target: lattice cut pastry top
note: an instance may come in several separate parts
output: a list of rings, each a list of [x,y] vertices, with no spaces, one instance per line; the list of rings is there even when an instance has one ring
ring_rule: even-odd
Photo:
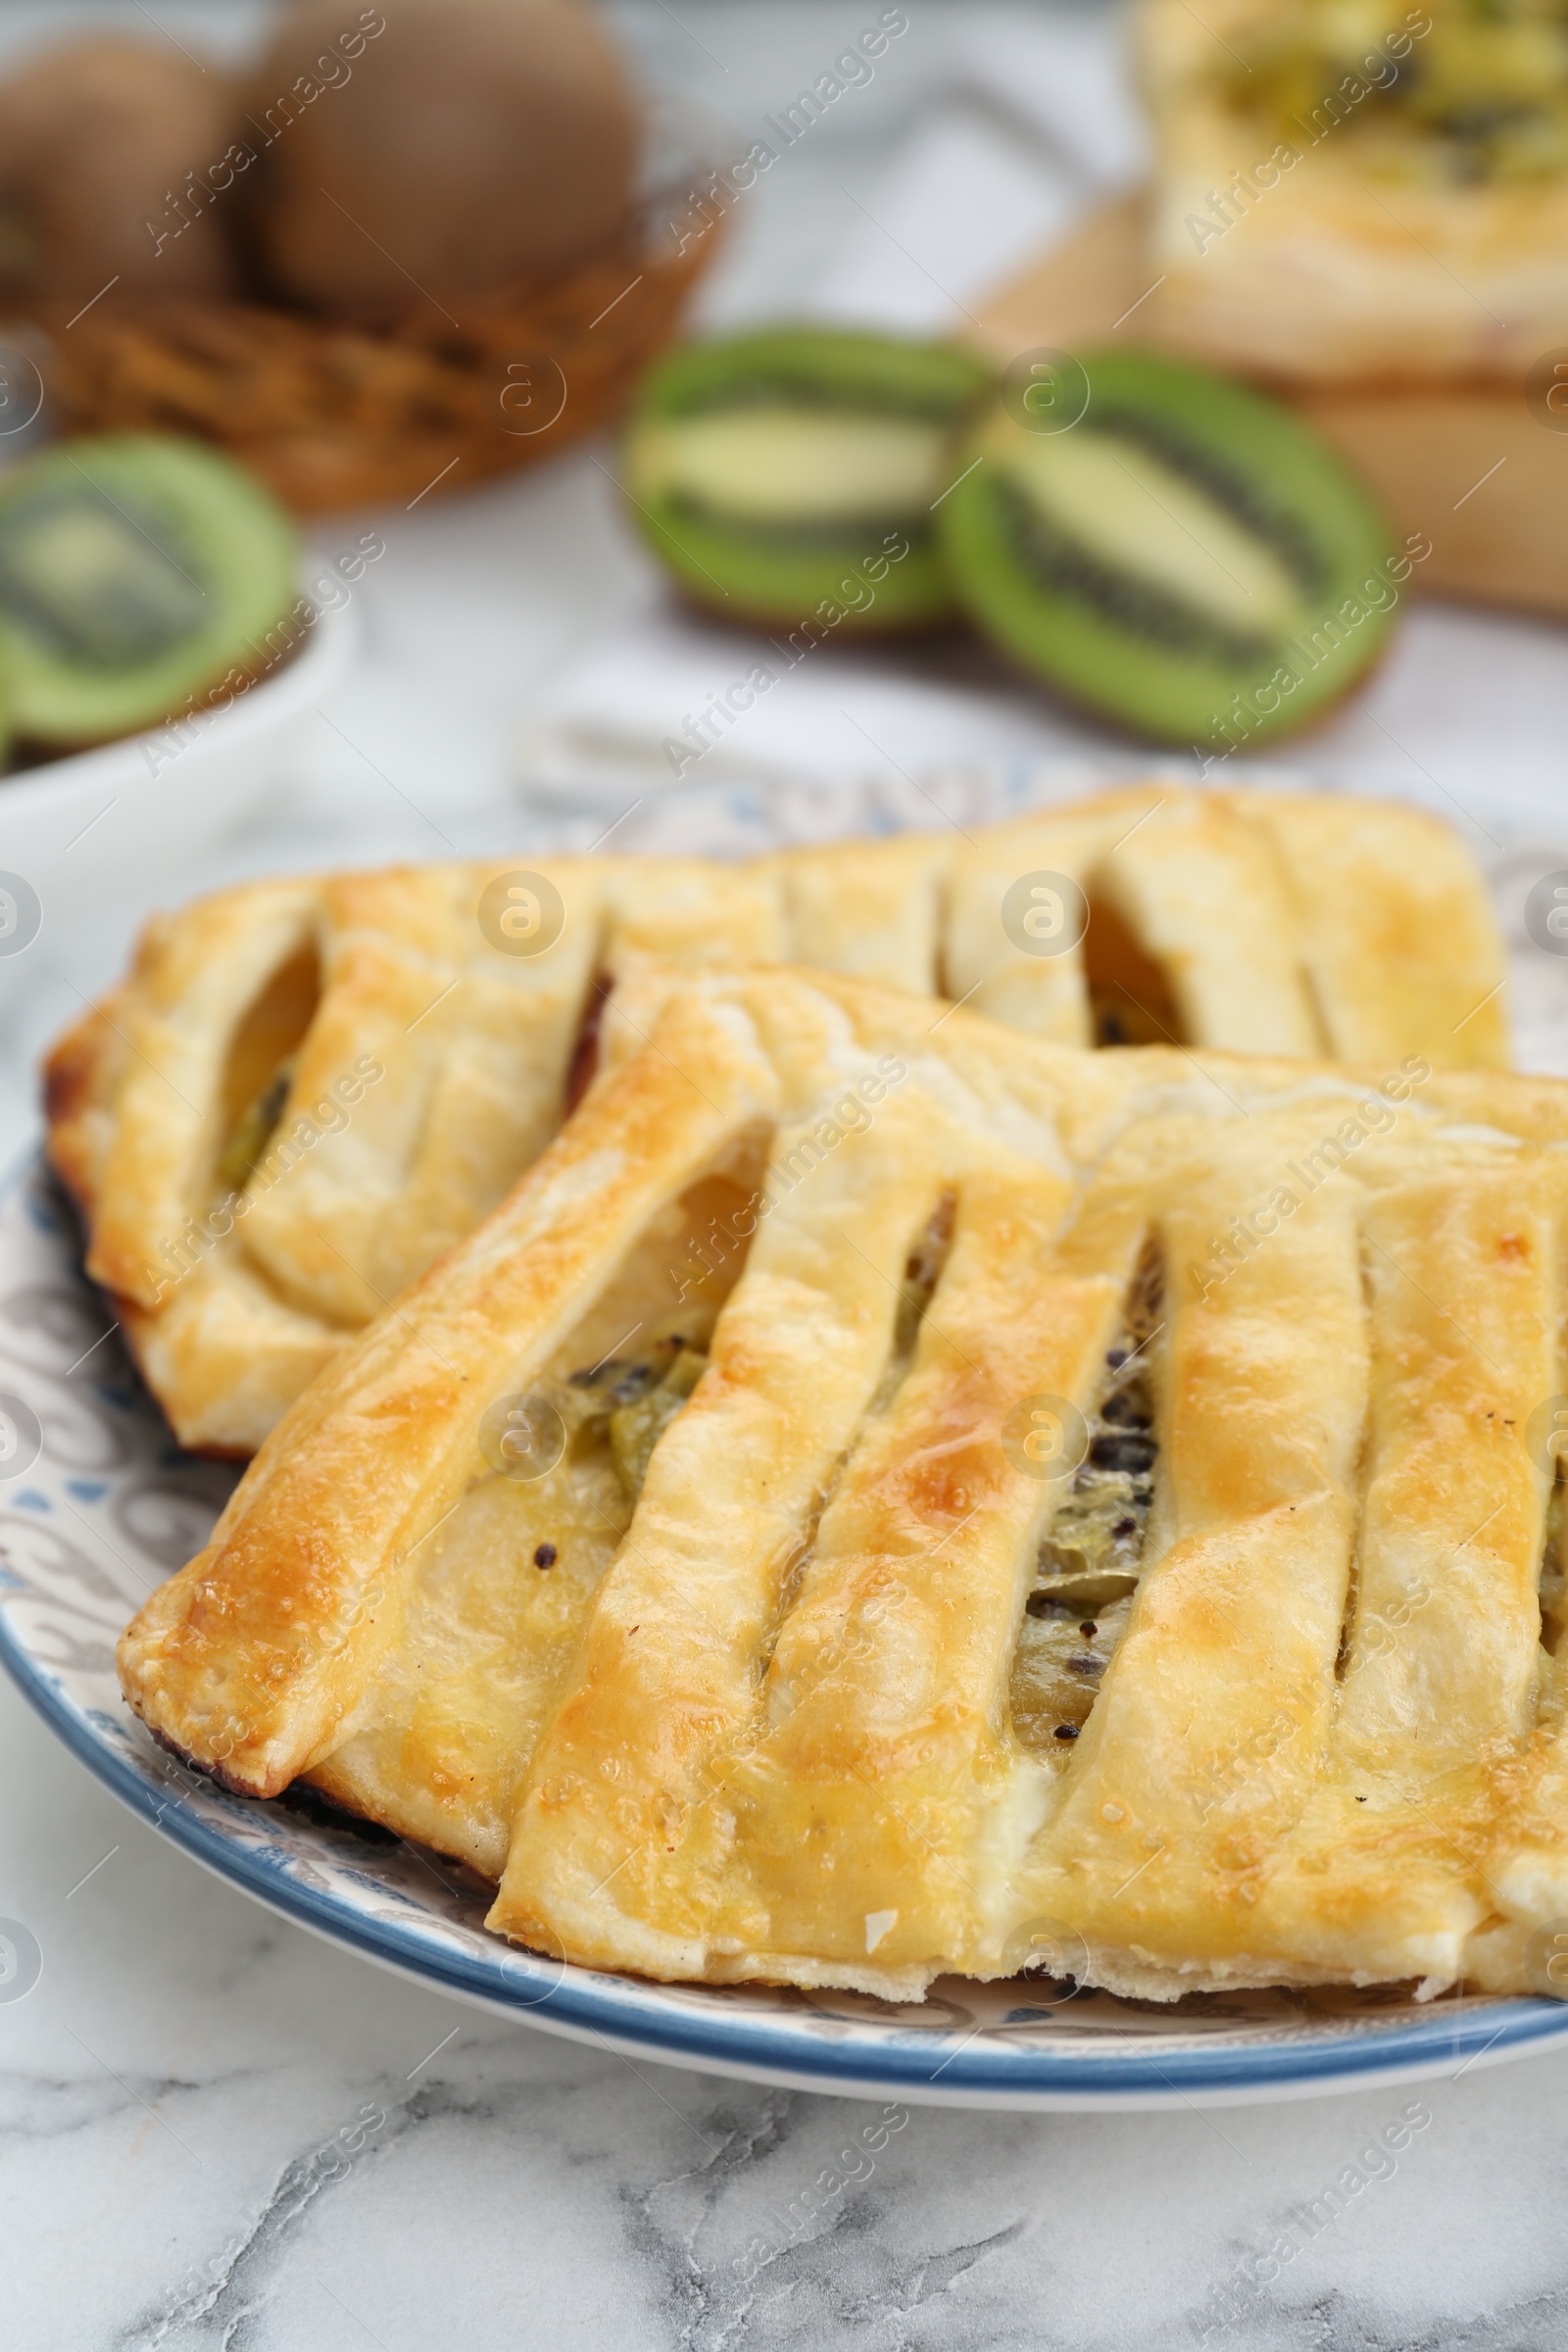
[[[1418,1054],[1373,1072],[1151,1050],[1085,1055],[841,978],[779,972],[640,979],[586,1101],[501,1208],[328,1367],[261,1449],[205,1550],[148,1601],[120,1645],[124,1690],[158,1737],[238,1790],[271,1796],[298,1779],[496,1882],[492,1927],[535,1948],[673,1980],[768,1980],[913,1996],[941,1972],[1005,1976],[1048,1947],[1085,1981],[1159,1998],[1219,1985],[1406,1980],[1523,1985],[1533,1934],[1568,1913],[1568,1753],[1562,1744],[1562,1518],[1555,1499],[1568,1202],[1568,1086],[1503,1075],[1438,1073]]]
[[[60,1042],[48,1066],[51,1156],[89,1224],[88,1271],[108,1289],[144,1372],[185,1446],[250,1452],[312,1376],[417,1275],[484,1217],[558,1129],[607,983],[644,964],[793,960],[927,994],[947,994],[1029,1034],[1078,1046],[1104,1038],[1379,1061],[1419,1051],[1437,1066],[1505,1063],[1501,951],[1480,877],[1450,829],[1411,808],[1269,793],[1199,794],[1159,782],[1039,813],[977,835],[913,836],[787,852],[737,867],[674,858],[541,859],[564,920],[540,955],[506,953],[479,909],[512,868],[462,864],[244,885],[151,926],[127,979]],[[1043,872],[1087,896],[1088,942],[1051,954],[1004,910],[1009,889]]]

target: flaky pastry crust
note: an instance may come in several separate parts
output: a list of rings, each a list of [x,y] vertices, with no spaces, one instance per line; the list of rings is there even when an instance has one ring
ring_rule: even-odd
[[[161,1739],[237,1789],[271,1796],[299,1778],[498,1882],[491,1926],[534,1948],[663,1979],[848,1986],[907,1999],[944,1972],[1004,1978],[1045,1952],[1077,1979],[1151,1997],[1265,1983],[1531,1985],[1533,1942],[1568,1913],[1568,1780],[1559,1655],[1565,1573],[1549,1415],[1563,1389],[1568,1085],[1491,1072],[1440,1072],[1419,1053],[1364,1069],[1152,1049],[1090,1055],[858,982],[797,970],[696,976],[646,969],[630,979],[587,1099],[500,1207],[331,1364],[261,1449],[204,1551],[148,1602],[120,1644],[124,1690]],[[592,1398],[643,1410],[638,1345],[701,1350],[701,1368],[635,1467]],[[573,1428],[562,1456],[516,1476],[485,1433],[520,1397]]]
[[[1087,1046],[1097,1035],[1237,1051],[1373,1059],[1418,1050],[1438,1064],[1495,1066],[1506,1060],[1502,954],[1480,878],[1451,830],[1411,808],[1263,792],[1197,793],[1161,781],[988,829],[787,851],[736,867],[677,858],[544,858],[562,926],[541,953],[515,953],[479,910],[516,865],[449,865],[246,885],[151,925],[126,981],[61,1040],[48,1062],[49,1152],[88,1225],[88,1271],[104,1286],[181,1444],[220,1452],[253,1452],[311,1377],[494,1206],[555,1133],[592,1059],[581,1051],[606,987],[642,969],[796,960],[924,995],[946,995],[1032,1036]],[[1006,896],[1043,875],[1065,929],[1039,942]],[[235,1154],[250,1111],[277,1072],[271,1124]],[[1092,906],[1087,942],[1077,943],[1076,889]]]
[[[1212,0],[1200,17],[1181,0],[1143,0],[1138,19],[1140,80],[1154,123],[1156,154],[1149,256],[1158,335],[1219,365],[1307,384],[1493,379],[1521,383],[1534,364],[1568,338],[1568,175],[1478,180],[1423,154],[1419,131],[1381,129],[1385,149],[1370,160],[1360,134],[1398,69],[1420,73],[1433,19],[1425,8],[1391,7],[1383,25],[1368,18],[1366,55],[1348,55],[1285,121],[1264,121],[1248,110],[1249,44],[1266,45],[1279,21],[1278,0]],[[1402,149],[1404,169],[1387,169]]]

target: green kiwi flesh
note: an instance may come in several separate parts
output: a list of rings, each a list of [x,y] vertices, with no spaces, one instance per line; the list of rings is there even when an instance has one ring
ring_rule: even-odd
[[[130,434],[79,440],[51,448],[7,473],[0,488],[0,661],[18,733],[58,748],[88,744],[152,726],[189,706],[187,699],[235,672],[248,677],[267,667],[279,651],[276,624],[294,605],[301,547],[291,518],[260,482],[231,461],[203,445],[168,437]]]
[[[982,364],[949,349],[824,327],[778,327],[681,351],[654,372],[627,436],[623,468],[633,510],[655,551],[692,598],[734,618],[791,627],[830,607],[848,630],[875,631],[926,625],[950,614],[955,602],[938,548],[933,508],[952,479],[953,435],[994,380]]]
[[[1290,732],[1343,694],[1377,656],[1397,600],[1398,567],[1388,523],[1358,479],[1315,433],[1280,404],[1200,368],[1147,352],[1093,353],[1081,360],[1089,405],[1067,429],[1034,430],[1018,395],[1004,390],[976,424],[954,469],[963,477],[938,514],[948,565],[971,616],[1004,651],[1083,706],[1157,740],[1225,749]]]

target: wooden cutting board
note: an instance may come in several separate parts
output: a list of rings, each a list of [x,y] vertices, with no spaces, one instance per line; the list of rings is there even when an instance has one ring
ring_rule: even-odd
[[[1414,576],[1425,592],[1568,618],[1568,412],[1553,430],[1532,405],[1525,386],[1458,385],[1435,388],[1302,389],[1287,395],[1345,453],[1380,495],[1399,534],[1424,532],[1433,552]],[[979,309],[977,325],[964,339],[1001,364],[1041,346],[1078,353],[1100,343],[1161,344],[1157,292],[1149,296],[1141,196],[1099,210],[1076,235],[995,292]]]

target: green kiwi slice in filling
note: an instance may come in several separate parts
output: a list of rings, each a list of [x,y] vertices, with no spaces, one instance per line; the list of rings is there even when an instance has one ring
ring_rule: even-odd
[[[297,1057],[290,1056],[280,1063],[260,1093],[246,1106],[222,1148],[216,1165],[216,1185],[219,1195],[243,1191],[260,1165],[278,1125],[289,1093]]]
[[[958,484],[938,513],[949,568],[973,618],[1004,651],[1083,705],[1158,740],[1212,746],[1217,753],[1289,731],[1341,695],[1377,656],[1400,591],[1389,526],[1368,493],[1327,444],[1277,402],[1196,368],[1152,353],[1121,352],[1084,357],[1077,400],[1037,416],[1010,380],[958,451]],[[1077,422],[1048,429],[1076,411]]]
[[[235,681],[266,669],[297,632],[277,626],[295,603],[300,545],[292,520],[262,483],[217,451],[172,437],[126,434],[60,444],[16,467],[0,486],[0,654],[18,732],[44,744],[68,748],[136,731],[187,710],[233,673]]]
[[[564,1414],[569,1429],[607,1442],[613,1464],[630,1500],[636,1502],[659,1440],[683,1407],[708,1365],[709,1355],[703,1343],[677,1331],[655,1337],[642,1353],[572,1373]]]
[[[1438,175],[1463,182],[1522,183],[1557,177],[1568,170],[1568,10],[1561,0],[1434,0],[1427,10],[1386,9],[1369,0],[1279,0],[1250,27],[1239,28],[1219,69],[1221,92],[1234,115],[1303,155],[1329,135],[1353,142],[1357,167],[1394,176]]]
[[[1102,1677],[1128,1624],[1143,1569],[1158,1452],[1155,1389],[1151,1357],[1163,1324],[1163,1269],[1157,1252],[1151,1248],[1138,1268],[1123,1327],[1106,1356],[1099,1402],[1088,1418],[1088,1449],[1041,1545],[1012,1667],[1009,1704],[1013,1725],[1024,1744],[1040,1754],[1062,1754],[1088,1722]]]
[[[945,617],[954,605],[936,542],[933,507],[953,479],[951,451],[954,432],[994,380],[982,363],[945,348],[822,327],[780,327],[688,349],[666,362],[650,379],[625,444],[625,484],[646,537],[690,596],[731,617],[790,628],[808,620],[860,632],[923,625]]]

